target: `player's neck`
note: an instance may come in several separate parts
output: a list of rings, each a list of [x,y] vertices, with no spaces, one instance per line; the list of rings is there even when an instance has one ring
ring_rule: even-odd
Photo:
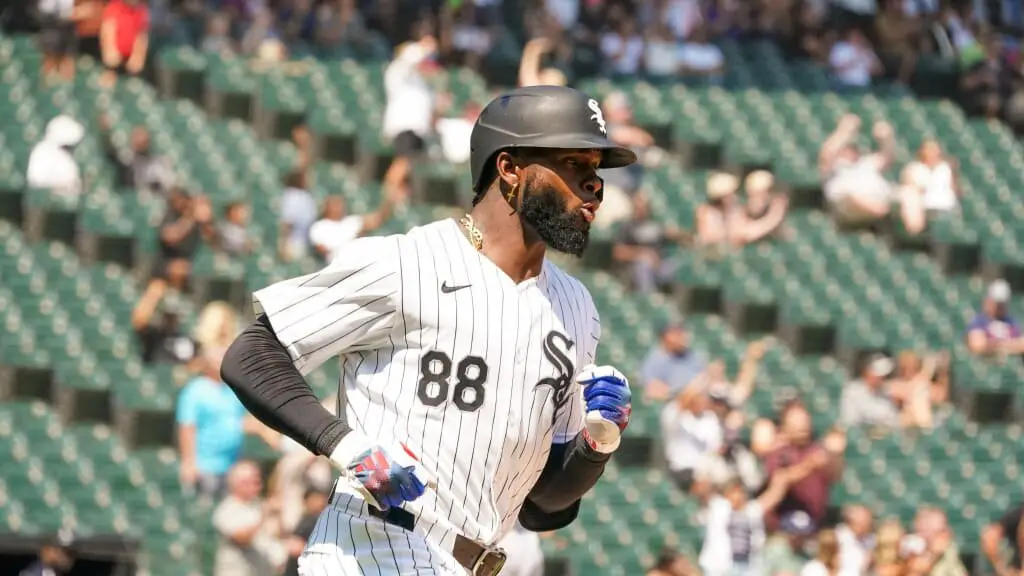
[[[499,194],[488,194],[470,213],[476,226],[483,235],[482,253],[517,284],[540,274],[545,254],[545,244],[531,232],[524,229],[519,215],[512,212],[507,202]]]

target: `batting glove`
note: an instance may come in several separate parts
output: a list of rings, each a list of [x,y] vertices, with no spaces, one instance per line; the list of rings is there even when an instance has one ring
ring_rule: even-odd
[[[583,387],[583,395],[586,408],[586,424],[585,435],[592,448],[599,452],[607,454],[615,451],[620,444],[622,432],[628,424],[631,412],[631,393],[628,380],[621,372],[610,366],[598,367],[591,365],[584,368],[576,379]]]
[[[387,448],[374,444],[365,437],[355,432],[350,432],[342,441],[331,456],[332,462],[342,470],[367,502],[379,510],[385,511],[391,508],[416,499],[423,495],[429,482],[429,475],[422,467],[416,455],[404,444]]]

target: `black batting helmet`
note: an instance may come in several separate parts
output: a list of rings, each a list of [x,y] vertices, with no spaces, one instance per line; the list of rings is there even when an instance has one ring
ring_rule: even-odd
[[[614,168],[626,166],[636,162],[637,156],[633,151],[615,144],[608,140],[604,117],[598,102],[581,91],[569,87],[551,86],[531,86],[514,89],[492,100],[481,112],[474,126],[471,137],[471,169],[474,191],[480,194],[489,183],[488,169],[500,151],[518,147],[564,149],[587,149],[600,150],[603,156],[599,168]]]

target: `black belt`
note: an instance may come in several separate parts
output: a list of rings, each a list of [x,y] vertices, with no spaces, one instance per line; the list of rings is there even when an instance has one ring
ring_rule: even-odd
[[[506,561],[506,553],[498,548],[486,546],[456,533],[452,551],[452,555],[459,564],[466,569],[474,576],[495,576],[500,572]],[[412,532],[415,524],[415,518],[413,514],[401,508],[393,507],[386,512],[381,512],[374,507],[367,505],[370,514],[390,524]]]

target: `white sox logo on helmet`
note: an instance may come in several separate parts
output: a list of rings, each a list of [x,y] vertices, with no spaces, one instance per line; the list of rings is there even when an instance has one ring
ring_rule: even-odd
[[[598,126],[599,129],[602,134],[607,134],[606,128],[606,124],[603,113],[597,100],[593,99],[589,99],[588,106],[593,113],[590,117]]]

